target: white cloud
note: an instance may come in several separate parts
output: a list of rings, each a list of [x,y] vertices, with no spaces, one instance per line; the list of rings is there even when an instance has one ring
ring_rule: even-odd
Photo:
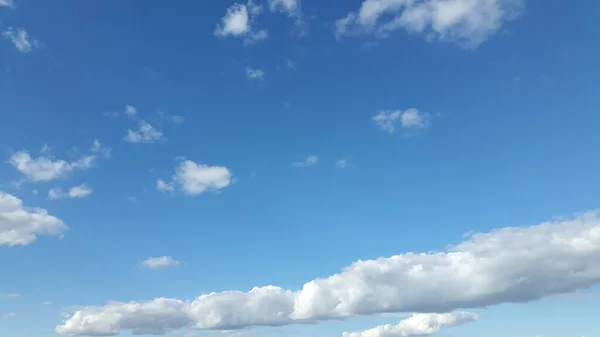
[[[485,41],[492,35],[497,32],[505,21],[513,19],[521,12],[524,6],[524,0],[364,0],[359,10],[355,11],[336,21],[336,36],[355,35],[373,35],[377,37],[385,37],[391,32],[401,29],[414,33],[422,34],[429,38],[436,38],[443,41],[451,41],[469,47],[475,47]]]
[[[127,142],[136,143],[152,143],[166,139],[163,133],[154,128],[153,126],[142,120],[140,121],[138,130],[134,131],[129,128],[124,138]]]
[[[147,268],[152,269],[156,269],[179,266],[180,262],[174,259],[170,256],[162,256],[160,257],[153,257],[149,258],[142,262],[141,261],[141,265]]]
[[[23,53],[27,53],[33,50],[34,47],[38,44],[36,40],[31,40],[27,32],[23,28],[19,28],[15,29],[9,26],[3,33],[3,36],[11,41],[17,49],[19,51]]]
[[[396,325],[389,324],[383,325],[367,330],[356,332],[344,332],[342,337],[401,337],[424,336],[432,335],[444,327],[448,327],[460,325],[477,320],[479,316],[475,313],[458,311],[460,312],[455,312],[440,314],[433,313],[425,314],[414,314],[409,318],[402,320]]]
[[[40,305],[47,306],[52,305],[52,302],[50,301],[45,301],[40,303],[42,304]]]
[[[14,4],[13,1],[14,0],[0,0],[0,7],[7,7],[12,8]]]
[[[128,117],[132,118],[136,116],[138,112],[137,113],[137,109],[133,106],[129,105],[126,105],[125,109],[125,113]]]
[[[254,68],[246,67],[246,74],[247,78],[252,79],[259,80],[263,80],[265,75],[263,70],[258,68]]]
[[[232,175],[228,168],[220,166],[210,166],[196,163],[189,160],[180,162],[173,177],[173,181],[168,183],[161,179],[157,180],[157,189],[164,191],[169,191],[174,190],[176,184],[186,195],[197,195],[209,191],[217,191],[230,185],[232,180]]]
[[[163,180],[162,179],[158,179],[156,183],[156,186],[157,190],[165,192],[170,191],[174,191],[174,188],[172,183],[167,183]]]
[[[428,113],[420,112],[416,109],[409,109],[404,111],[398,110],[391,110],[379,112],[378,114],[373,117],[373,121],[383,130],[391,134],[396,133],[396,124],[400,124],[401,127],[406,130],[413,129],[424,129],[429,128],[431,117]]]
[[[215,31],[215,35],[221,37],[226,37],[230,36],[235,37],[244,37],[244,44],[253,44],[257,42],[268,38],[268,32],[263,29],[255,31],[252,26],[255,19],[263,10],[261,5],[255,5],[251,0],[246,4],[235,3],[226,10],[226,13],[217,25]]]
[[[57,188],[53,188],[49,190],[48,195],[49,199],[53,200],[57,199],[68,198],[74,199],[79,198],[83,198],[92,194],[93,190],[85,184],[80,184],[82,185],[75,186],[69,189],[66,193],[61,190],[63,189]]]
[[[256,287],[248,292],[228,291],[204,294],[192,301],[162,298],[144,302],[111,302],[104,306],[89,306],[80,309],[55,330],[59,333],[79,335],[117,334],[122,330],[131,330],[135,333],[150,332],[157,333],[180,328],[233,330],[253,326],[272,326],[340,319],[361,315],[376,315],[384,313],[437,312],[448,312],[459,309],[480,308],[506,303],[521,303],[588,288],[600,282],[600,211],[592,211],[573,218],[526,227],[506,227],[489,232],[472,234],[462,243],[448,246],[446,251],[419,253],[405,253],[386,258],[358,261],[344,268],[340,273],[306,282],[300,290],[288,290],[274,286]]]
[[[19,314],[14,312],[8,312],[10,313],[0,315],[0,319],[8,319],[13,318],[19,316]]]
[[[108,147],[104,147],[101,142],[97,139],[95,139],[92,146],[90,150],[93,153],[101,154],[103,157],[108,158],[111,156],[112,149]]]
[[[182,124],[185,120],[186,119],[182,116],[168,114],[162,111],[159,111],[159,115],[162,120],[165,120],[171,123],[176,124]]]
[[[85,156],[78,160],[73,162],[69,162],[49,156],[41,156],[33,159],[27,151],[20,151],[13,154],[10,159],[9,162],[12,166],[32,181],[39,182],[44,182],[51,181],[64,176],[76,170],[83,170],[88,169],[93,166],[96,158],[94,155]]]
[[[20,298],[21,296],[20,294],[16,293],[10,293],[8,294],[0,294],[0,299],[2,298],[11,300]],[[1,232],[0,234],[1,236]]]
[[[43,235],[60,236],[67,228],[61,220],[48,214],[47,210],[40,208],[27,208],[23,206],[22,200],[12,195],[0,191],[0,245],[16,246],[21,245],[28,245],[32,243],[37,239],[37,235]]]
[[[292,166],[297,167],[312,167],[318,164],[318,157],[315,155],[310,155],[303,161],[301,161],[292,163]]]
[[[286,14],[287,16],[295,19],[295,24],[297,31],[301,36],[305,34],[307,29],[307,24],[303,18],[301,6],[301,0],[270,0],[268,1],[270,12],[280,12]]]
[[[344,169],[349,167],[350,165],[347,159],[340,159],[336,162],[335,167],[337,168]]]

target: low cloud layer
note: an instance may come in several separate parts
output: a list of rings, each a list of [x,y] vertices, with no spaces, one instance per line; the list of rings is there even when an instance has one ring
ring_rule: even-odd
[[[56,329],[58,333],[68,335],[114,335],[128,329],[136,333],[159,334],[179,328],[228,330],[256,326],[277,326],[346,318],[358,315],[417,312],[425,313],[448,312],[461,309],[478,308],[506,303],[526,302],[558,294],[573,292],[600,283],[600,212],[593,211],[569,220],[544,223],[529,227],[508,227],[485,233],[473,234],[463,242],[448,247],[446,251],[421,253],[404,253],[390,257],[355,262],[337,274],[307,282],[300,290],[289,290],[274,286],[256,287],[249,291],[228,291],[201,295],[193,301],[162,298],[144,302],[112,302],[104,306],[83,307]]]

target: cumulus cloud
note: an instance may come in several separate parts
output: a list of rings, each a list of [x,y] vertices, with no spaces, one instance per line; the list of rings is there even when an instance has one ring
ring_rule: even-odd
[[[192,301],[162,298],[144,302],[112,302],[104,306],[88,306],[80,309],[55,330],[61,334],[84,335],[117,334],[123,330],[131,330],[135,333],[147,332],[160,333],[173,329],[185,328],[202,329],[239,329],[252,326],[274,326],[346,318],[358,315],[417,312],[426,313],[447,312],[469,308],[479,308],[506,303],[517,303],[531,301],[558,294],[573,292],[600,283],[600,211],[593,211],[575,217],[528,227],[506,227],[489,232],[472,234],[460,244],[450,246],[444,251],[420,253],[405,253],[386,258],[358,261],[344,268],[340,273],[306,282],[299,290],[288,290],[275,286],[256,287],[248,292],[232,291],[204,294]],[[398,331],[398,327],[390,327],[388,331]],[[439,321],[452,322],[438,317]]]
[[[266,29],[255,30],[253,26],[255,19],[263,10],[262,5],[255,5],[251,0],[244,4],[235,3],[227,9],[225,14],[217,25],[214,34],[219,37],[230,37],[244,38],[244,44],[252,44],[268,38],[268,33]]]
[[[389,324],[383,325],[367,330],[355,332],[344,332],[342,337],[400,337],[427,336],[438,332],[441,328],[460,325],[477,320],[479,316],[475,313],[459,311],[449,313],[439,314],[435,313],[421,314],[414,314],[409,318],[402,320],[396,325]]]
[[[14,246],[23,245],[28,245],[36,241],[38,235],[61,236],[63,232],[67,229],[66,225],[59,219],[48,214],[47,210],[40,208],[27,208],[23,206],[22,200],[10,194],[0,192],[0,245]]]
[[[71,187],[67,192],[63,192],[61,188],[53,188],[49,190],[48,195],[49,199],[53,200],[58,199],[69,198],[73,199],[78,198],[83,198],[92,194],[93,190],[85,184],[82,184],[77,186]]]
[[[126,134],[124,138],[126,142],[137,143],[153,143],[167,139],[162,132],[157,130],[151,125],[143,120],[139,122],[139,126],[137,130],[128,129]]]
[[[262,69],[256,68],[246,67],[246,74],[247,78],[257,80],[263,80],[265,75],[263,70]]]
[[[425,112],[420,112],[416,109],[409,109],[404,111],[398,110],[381,111],[372,118],[379,128],[391,134],[395,133],[398,124],[405,130],[425,129],[430,126],[431,116]]]
[[[32,40],[29,36],[27,32],[22,28],[18,28],[16,29],[12,27],[8,27],[2,34],[6,38],[12,42],[17,49],[19,51],[23,53],[27,53],[32,51],[34,47],[38,44],[36,40]]]
[[[197,195],[209,191],[217,191],[231,185],[232,175],[228,168],[221,166],[211,166],[202,164],[198,164],[190,160],[186,160],[179,163],[172,178],[172,182],[166,182],[162,179],[157,180],[157,189],[164,191],[172,191],[177,187],[187,195]]]
[[[128,105],[126,105],[125,109],[125,113],[128,117],[132,118],[136,116],[137,114],[137,110],[134,106]]]
[[[96,157],[95,155],[87,155],[75,161],[71,162],[55,158],[49,155],[40,156],[34,159],[27,151],[20,151],[13,154],[10,159],[9,162],[13,167],[24,175],[29,179],[36,182],[44,182],[51,181],[64,176],[76,170],[85,170],[91,168],[94,164]]]
[[[170,256],[162,256],[160,257],[151,257],[141,262],[141,266],[151,269],[158,269],[177,266],[181,263]]]
[[[503,23],[518,16],[524,7],[524,0],[364,0],[359,10],[351,12],[344,17],[336,21],[336,37],[352,35],[373,35],[377,37],[385,37],[391,32],[402,29],[412,33],[422,34],[428,38],[434,38],[444,41],[451,41],[469,47],[475,47],[485,41],[500,29]]]
[[[309,155],[305,160],[292,163],[292,166],[297,167],[312,167],[318,164],[319,158],[318,160],[318,156],[314,155]]]

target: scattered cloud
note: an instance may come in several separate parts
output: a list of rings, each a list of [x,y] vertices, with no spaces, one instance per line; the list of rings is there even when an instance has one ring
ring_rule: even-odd
[[[76,170],[85,170],[91,168],[94,164],[96,157],[95,155],[88,155],[83,157],[78,160],[71,162],[55,158],[49,155],[34,158],[26,151],[20,151],[13,154],[10,159],[9,162],[13,167],[32,181],[37,182],[45,182],[54,180],[63,177]]]
[[[453,42],[466,47],[476,47],[495,34],[506,21],[516,18],[522,12],[525,0],[369,0],[364,0],[359,10],[351,12],[344,17],[336,21],[335,28],[336,37],[363,35],[369,35],[378,38],[384,38],[394,31],[402,29],[409,32],[423,35],[428,39]]]
[[[253,26],[255,19],[263,10],[262,5],[256,5],[250,0],[245,4],[235,3],[227,9],[225,14],[217,25],[214,34],[219,37],[229,37],[244,38],[244,44],[249,45],[264,40],[268,38],[268,34],[267,30],[263,29],[256,31]]]
[[[371,329],[357,332],[344,332],[342,337],[401,337],[424,336],[428,336],[438,332],[441,328],[455,326],[475,321],[480,317],[477,314],[469,312],[452,312],[440,314],[435,313],[421,314],[414,314],[409,318],[401,320],[397,325],[388,324],[375,327]]]
[[[134,106],[128,105],[126,105],[125,110],[125,115],[131,118],[137,116],[137,110]]]
[[[170,191],[169,192],[175,191],[174,190],[173,183],[167,183],[163,180],[162,179],[158,179],[156,183],[156,186],[157,190],[164,192]]]
[[[429,127],[431,119],[430,115],[424,112],[420,112],[416,109],[409,109],[404,111],[398,110],[394,110],[382,111],[373,117],[373,121],[379,126],[379,128],[391,134],[395,133],[398,124],[405,130],[425,129]]]
[[[45,301],[40,303],[42,304],[40,305],[47,306],[53,305],[52,304],[52,302],[50,301]]]
[[[14,312],[10,312],[6,314],[1,314],[0,317],[0,319],[8,319],[13,318],[19,316],[19,314]]]
[[[95,139],[92,146],[90,150],[92,153],[99,154],[106,158],[110,158],[112,150],[112,149],[108,147],[104,147],[101,142],[97,139]]]
[[[409,252],[385,258],[358,261],[344,268],[339,273],[307,282],[299,290],[289,290],[274,286],[255,287],[249,291],[227,291],[204,294],[191,301],[163,298],[142,302],[110,302],[104,306],[88,306],[80,309],[55,330],[61,334],[90,335],[117,334],[124,330],[133,330],[133,334],[145,332],[161,333],[173,329],[189,328],[200,329],[236,330],[252,326],[278,326],[299,323],[342,319],[359,315],[365,316],[386,313],[444,313],[459,309],[480,308],[506,303],[524,303],[557,294],[574,292],[600,283],[600,211],[592,211],[574,217],[527,227],[507,227],[484,233],[470,234],[462,243],[448,246],[445,251],[417,253]],[[468,321],[470,316],[427,316],[426,322],[451,322]],[[399,327],[390,327],[389,331],[397,331],[410,324],[401,322]],[[407,322],[418,321],[420,316]]]
[[[312,167],[318,164],[319,159],[318,158],[316,155],[309,155],[305,160],[292,163],[292,166],[297,167]]]
[[[185,118],[183,116],[173,115],[166,113],[162,111],[159,111],[159,116],[161,119],[174,124],[182,124],[185,120]]]
[[[349,167],[350,165],[350,164],[347,159],[340,159],[336,162],[335,167],[337,168],[344,169]]]
[[[153,126],[142,120],[139,124],[139,128],[135,131],[128,129],[126,134],[124,138],[126,142],[137,143],[153,143],[167,139],[162,132],[157,130]]]
[[[69,198],[73,199],[86,197],[92,194],[93,190],[85,184],[80,185],[70,188],[67,192],[63,192],[61,188],[53,188],[49,190],[48,195],[49,199],[53,200],[58,199]]]
[[[7,299],[12,300],[21,298],[21,295],[17,293],[11,293],[7,294],[0,294],[0,299]],[[1,227],[0,226],[0,231],[1,231]],[[1,232],[0,233],[1,236]]]
[[[255,80],[263,80],[265,75],[264,71],[262,69],[256,68],[246,67],[246,74],[247,78]]]
[[[142,266],[150,269],[158,269],[177,266],[181,263],[170,256],[162,256],[160,257],[153,257],[149,258],[144,261],[140,262]]]
[[[180,162],[176,169],[172,182],[166,182],[161,179],[157,180],[157,189],[161,191],[172,191],[177,187],[187,195],[197,195],[209,191],[218,191],[230,185],[232,181],[232,175],[228,168],[221,166],[210,166],[196,163],[190,160],[186,160]]]
[[[61,220],[48,214],[47,210],[40,208],[27,208],[23,206],[22,200],[10,194],[0,192],[0,246],[3,245],[11,246],[28,245],[36,241],[38,235],[61,236],[67,228]]]
[[[13,0],[0,0],[0,7],[7,7],[11,8],[15,5],[14,4]]]
[[[16,28],[9,27],[1,34],[6,38],[10,40],[14,45],[19,52],[26,53],[31,52],[38,44],[37,40],[32,40],[29,36],[27,32],[22,28]]]
[[[284,14],[291,18],[295,19],[295,24],[296,32],[301,36],[305,35],[308,28],[308,23],[304,20],[301,7],[301,0],[270,0],[268,1],[270,12],[279,12]]]

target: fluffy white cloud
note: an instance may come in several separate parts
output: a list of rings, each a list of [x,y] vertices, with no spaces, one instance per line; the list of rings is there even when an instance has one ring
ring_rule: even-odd
[[[179,266],[180,262],[174,259],[170,256],[162,256],[160,257],[153,257],[149,258],[144,261],[141,262],[141,265],[147,268],[152,269],[156,269]]]
[[[318,164],[318,157],[315,155],[309,155],[305,160],[292,163],[292,166],[297,167],[312,167]]]
[[[384,37],[393,31],[401,29],[416,33],[423,34],[429,38],[437,38],[444,41],[453,41],[465,46],[474,47],[485,41],[500,28],[505,21],[513,19],[521,12],[524,5],[524,0],[364,0],[359,10],[355,11],[336,21],[336,36],[340,37],[346,35],[373,35],[377,37]]]
[[[286,14],[287,16],[295,19],[295,24],[297,31],[301,36],[305,34],[307,29],[307,24],[303,18],[301,6],[301,0],[268,0],[269,8],[271,12],[280,12]]]
[[[37,235],[45,235],[60,236],[67,228],[61,220],[53,216],[49,215],[45,209],[37,208],[27,208],[23,206],[22,200],[12,195],[6,193],[0,192],[0,245],[16,246],[19,245],[28,245],[32,243],[37,239]]]
[[[373,117],[373,121],[383,130],[391,134],[396,133],[396,124],[400,124],[401,127],[405,129],[425,129],[429,127],[431,118],[429,114],[422,112],[420,112],[416,109],[409,109],[405,111],[398,110],[382,111]]]
[[[423,314],[414,314],[409,318],[402,320],[396,325],[389,324],[383,325],[367,330],[356,332],[344,332],[342,337],[400,337],[427,336],[438,332],[441,328],[460,325],[477,320],[479,316],[475,313],[458,311],[449,313],[439,314],[435,313]]]
[[[128,129],[126,134],[124,138],[126,142],[137,143],[152,143],[166,139],[163,133],[154,128],[153,126],[142,120],[140,121],[138,129],[134,131],[135,130]]]
[[[210,166],[196,163],[186,159],[179,164],[173,176],[173,181],[168,183],[161,179],[157,180],[157,189],[164,191],[170,191],[174,190],[175,186],[179,187],[185,194],[192,195],[197,195],[209,191],[216,191],[225,188],[231,184],[232,176],[228,168],[220,166]]]
[[[263,70],[258,68],[254,68],[246,67],[246,74],[247,78],[252,79],[259,80],[263,80],[265,75]]]
[[[27,53],[33,50],[34,47],[38,44],[37,41],[30,39],[29,35],[23,28],[19,28],[15,29],[10,27],[2,33],[4,37],[8,39],[13,43],[17,50],[23,53]]]
[[[262,6],[256,5],[251,0],[246,4],[235,3],[227,9],[225,14],[217,25],[215,31],[215,35],[221,37],[228,37],[228,36],[244,38],[244,44],[253,44],[257,42],[268,38],[268,32],[264,29],[256,31],[253,27],[253,23],[255,19],[262,11]]]
[[[134,106],[128,105],[126,105],[125,109],[125,113],[127,116],[132,118],[136,116],[137,114],[137,110]]]
[[[45,156],[40,156],[36,158],[32,158],[28,152],[24,151],[20,151],[13,154],[10,159],[9,162],[12,166],[32,181],[39,182],[44,182],[51,181],[64,176],[76,170],[83,170],[91,168],[96,160],[96,156],[92,155],[87,155],[76,161],[72,162],[68,162],[64,160],[57,159],[49,155]]]
[[[287,290],[275,286],[257,287],[248,292],[228,291],[202,295],[192,301],[182,301],[174,299],[158,299],[146,302],[112,303],[105,306],[82,307],[55,331],[59,333],[79,335],[117,334],[122,330],[164,332],[170,329],[184,328],[207,329],[238,329],[251,326],[273,326],[387,313],[421,312],[425,313],[448,312],[459,309],[484,307],[504,303],[526,302],[557,294],[573,292],[600,283],[600,211],[594,211],[569,219],[527,227],[508,227],[485,233],[472,234],[464,241],[439,252],[405,253],[390,257],[355,262],[335,275],[310,281],[298,290]]]
[[[61,190],[63,189],[58,188],[54,188],[49,190],[48,195],[49,199],[54,200],[56,199],[69,198],[73,199],[78,198],[83,198],[92,194],[93,190],[85,184],[80,184],[82,185],[75,186],[69,189],[66,193]]]

